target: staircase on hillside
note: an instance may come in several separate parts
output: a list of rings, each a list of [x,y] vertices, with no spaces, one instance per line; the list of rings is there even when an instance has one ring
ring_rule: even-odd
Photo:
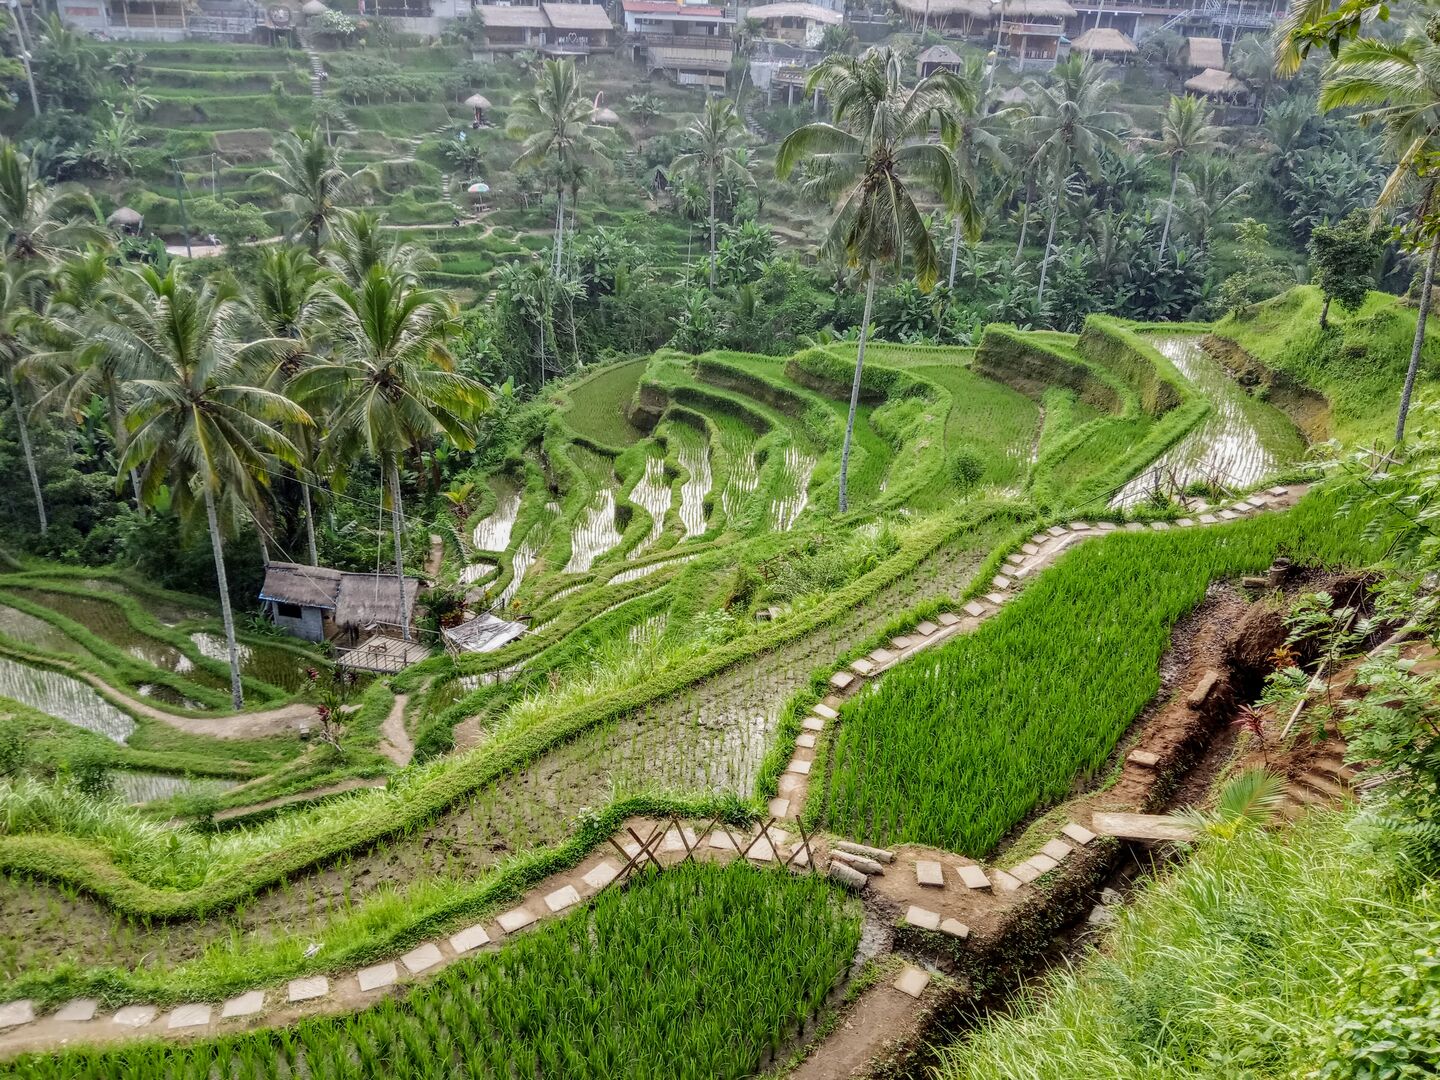
[[[1281,813],[1285,818],[1293,820],[1312,807],[1332,807],[1354,797],[1352,786],[1357,774],[1343,762],[1339,752],[1328,750],[1309,761],[1304,771],[1287,781]]]

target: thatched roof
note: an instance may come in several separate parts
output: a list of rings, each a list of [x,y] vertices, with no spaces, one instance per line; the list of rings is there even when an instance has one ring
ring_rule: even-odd
[[[620,118],[616,112],[606,106],[592,110],[591,117],[592,123],[604,126],[617,126],[620,122]]]
[[[1246,94],[1249,90],[1246,85],[1230,73],[1222,70],[1208,68],[1200,74],[1186,81],[1184,85],[1187,89],[1206,96],[1219,97],[1234,97]]]
[[[373,624],[400,626],[408,624],[420,586],[418,578],[404,578],[405,603],[402,617],[399,593],[394,574],[355,573],[286,562],[270,562],[267,567],[259,599],[331,611],[336,623],[344,628],[361,628]]]
[[[499,5],[481,5],[476,8],[481,14],[484,27],[498,29],[545,29],[550,27],[545,15],[538,7],[507,6]]]
[[[528,629],[524,623],[507,621],[489,613],[485,613],[441,632],[448,646],[458,651],[476,653],[492,652],[521,636]]]
[[[329,568],[282,562],[271,562],[266,567],[265,578],[259,595],[260,599],[334,611],[342,572]]]
[[[121,207],[107,217],[107,224],[133,227],[137,227],[143,224],[143,216],[133,208]]]
[[[843,15],[839,12],[811,3],[789,2],[781,2],[760,5],[748,8],[745,17],[765,21],[792,18],[830,25],[838,25],[843,22]]]
[[[1005,19],[1020,20],[1031,18],[1068,19],[1075,18],[1078,12],[1065,0],[1001,0],[997,7]]]
[[[976,20],[987,21],[995,16],[990,0],[928,0],[928,10],[930,15],[940,17],[957,14],[966,15]],[[927,9],[927,0],[895,0],[898,9],[912,16],[923,18]]]
[[[306,0],[301,9],[302,14],[309,16],[316,16],[325,14],[329,9],[321,0]]]
[[[1000,104],[1005,105],[1017,105],[1027,103],[1030,99],[1026,91],[1020,86],[1015,86],[1000,94],[997,99]]]
[[[475,93],[465,99],[464,105],[473,109],[490,109],[492,106],[488,99],[479,93]]]
[[[1208,37],[1188,37],[1187,42],[1188,63],[1192,68],[1201,69],[1213,68],[1222,71],[1225,66],[1222,41],[1218,38]]]
[[[1138,51],[1134,42],[1123,33],[1113,28],[1093,28],[1073,39],[1071,50],[1096,56],[1107,55],[1133,55]]]
[[[926,49],[917,56],[917,65],[963,65],[963,59],[952,49],[948,46],[943,44],[937,44]]]
[[[577,3],[547,3],[540,4],[542,9],[551,26],[559,30],[613,30],[613,25],[603,4]]]

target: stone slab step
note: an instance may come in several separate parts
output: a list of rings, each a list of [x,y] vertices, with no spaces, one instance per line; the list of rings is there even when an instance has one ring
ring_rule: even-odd
[[[962,884],[973,890],[983,890],[991,888],[991,883],[982,868],[977,865],[962,865],[957,868]]]
[[[922,886],[943,888],[944,884],[943,870],[941,865],[938,861],[930,860],[916,860],[915,871],[917,884]]]
[[[1068,822],[1061,830],[1062,834],[1081,846],[1087,845],[1096,838],[1094,832],[1075,822]]]
[[[264,1005],[265,996],[263,991],[253,990],[239,995],[228,1000],[222,1005],[221,1014],[221,1019],[228,1019],[253,1015],[260,1012]]]
[[[915,905],[911,905],[906,912],[905,919],[906,923],[922,929],[933,930],[939,930],[941,916],[937,913]]]
[[[442,959],[442,955],[435,943],[425,943],[405,954],[401,957],[401,961],[411,974],[417,974],[440,963]]]
[[[1164,816],[1114,812],[1097,812],[1092,815],[1091,829],[1098,834],[1118,837],[1123,839],[1189,841],[1197,836],[1194,828]]]
[[[357,972],[357,982],[361,991],[366,992],[386,988],[395,984],[398,979],[398,970],[396,965],[393,961],[365,968]]]
[[[893,983],[894,988],[907,995],[918,1000],[930,982],[931,977],[928,971],[908,964]]]
[[[457,932],[448,939],[452,949],[458,956],[491,943],[491,939],[483,925],[477,924]],[[610,876],[602,884],[608,882],[618,870],[608,861],[585,876],[585,880],[590,884],[591,875],[595,875],[603,867],[610,867]],[[601,884],[595,884],[593,888],[601,888]]]

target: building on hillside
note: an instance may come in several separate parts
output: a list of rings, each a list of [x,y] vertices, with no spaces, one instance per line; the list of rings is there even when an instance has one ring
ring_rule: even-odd
[[[1224,46],[1219,38],[1211,37],[1188,37],[1184,49],[1184,60],[1187,66],[1198,71],[1208,69],[1225,70]]]
[[[841,12],[812,3],[781,2],[755,6],[743,11],[743,19],[759,21],[764,38],[813,49],[819,45],[826,27],[842,25],[844,18]]]
[[[613,48],[615,29],[603,5],[579,3],[541,3],[536,6],[497,4],[478,5],[473,9],[480,15],[483,25],[481,49],[492,52],[537,51],[549,57],[582,57],[594,52]]]
[[[964,59],[947,45],[940,44],[932,46],[924,50],[917,56],[916,65],[917,77],[922,79],[941,71],[948,71],[957,74],[963,73]]]
[[[1079,53],[1095,59],[1116,62],[1124,62],[1133,58],[1138,51],[1136,44],[1126,35],[1117,29],[1105,27],[1086,31],[1071,42],[1070,48],[1072,53]]]
[[[1216,106],[1216,122],[1225,125],[1235,125],[1259,122],[1259,112],[1249,87],[1229,72],[1211,68],[1185,81],[1184,87],[1188,92],[1210,99]]]
[[[634,61],[645,64],[647,72],[665,74],[681,85],[693,85],[723,90],[734,52],[733,32],[736,20],[723,6],[675,3],[664,0],[623,0],[622,7],[627,43]]]
[[[259,596],[272,622],[294,635],[315,642],[335,640],[351,645],[363,635],[383,630],[402,631],[411,626],[420,579],[406,576],[403,581],[403,596],[394,573],[357,573],[287,562],[269,562]]]
[[[1125,0],[1070,0],[1077,13],[1067,32],[1074,39],[1089,29],[1105,27],[1117,29],[1137,43],[1159,30],[1169,30],[1185,35],[1207,35],[1230,42],[1245,33],[1268,33],[1287,10],[1286,0],[1216,0],[1206,3],[1197,3],[1192,0],[1142,0],[1136,3]]]
[[[908,24],[917,29],[926,28],[942,33],[948,32],[969,36],[985,33],[992,23],[995,15],[995,6],[988,0],[896,0],[896,8],[905,18]]]
[[[1000,0],[997,9],[1000,13],[998,37],[1008,56],[1022,69],[1028,66],[1051,67],[1060,57],[1060,48],[1068,22],[1076,18],[1076,11],[1067,0]]]

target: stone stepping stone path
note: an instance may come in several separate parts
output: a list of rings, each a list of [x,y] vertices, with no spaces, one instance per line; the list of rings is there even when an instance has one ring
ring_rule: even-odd
[[[930,973],[913,965],[907,965],[892,985],[898,991],[918,1000],[928,985],[931,979]]]
[[[222,1019],[249,1016],[260,1012],[264,1005],[265,996],[263,991],[256,990],[247,992],[226,1001],[222,1007],[221,1015]]]
[[[56,1012],[53,1018],[58,1021],[65,1022],[85,1022],[93,1019],[98,1009],[98,1000],[91,998],[73,999]]]
[[[398,970],[393,961],[363,969],[356,974],[359,987],[362,992],[368,992],[393,986],[398,980]]]
[[[207,1004],[190,1004],[179,1006],[173,1010],[168,1017],[167,1026],[170,1030],[175,1030],[196,1027],[206,1026],[211,1022],[212,1008]]]
[[[407,953],[401,959],[406,969],[412,974],[417,974],[441,963],[442,955],[436,945],[432,943],[426,943]]]

